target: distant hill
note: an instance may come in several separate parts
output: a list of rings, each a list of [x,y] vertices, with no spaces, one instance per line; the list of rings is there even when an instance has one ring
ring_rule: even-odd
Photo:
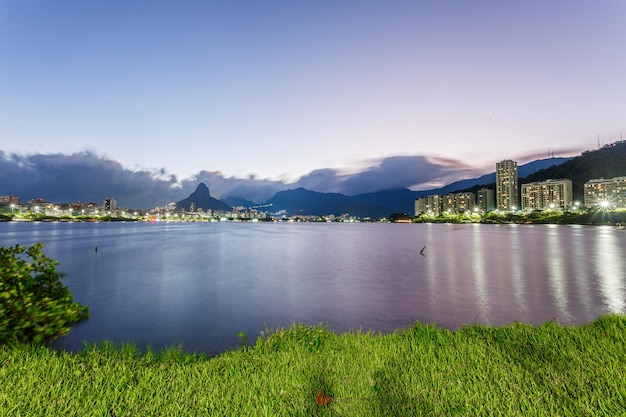
[[[414,199],[433,194],[445,195],[452,192],[463,191],[470,191],[475,192],[482,187],[494,188],[495,182],[495,172],[473,179],[460,180],[440,188],[421,191],[412,191],[405,188],[389,190],[384,190],[372,193],[357,195],[353,197],[359,201],[366,202],[373,205],[385,207],[389,213],[413,213],[414,209]],[[518,175],[528,175],[533,172],[563,163],[572,158],[549,158],[534,161],[518,166]]]
[[[360,217],[380,218],[387,217],[394,213],[413,213],[415,199],[432,194],[444,195],[448,193],[466,191],[476,192],[480,188],[495,188],[495,171],[477,178],[460,180],[440,188],[415,192],[405,188],[387,190],[351,196],[337,193],[320,193],[301,188],[279,192],[264,204],[271,204],[275,212],[284,210],[290,215],[340,215],[346,213]],[[574,158],[551,158],[538,160],[518,166],[519,184],[550,179],[567,178],[573,180],[574,198],[582,198],[584,183],[591,179],[626,176],[626,141],[619,141],[597,150],[587,151]],[[193,194],[177,203],[177,208],[189,209],[191,202],[197,208],[216,210],[230,210],[232,206],[254,206],[254,202],[234,197],[228,198],[228,203],[210,197],[209,189],[201,183]]]
[[[276,211],[285,210],[291,215],[330,215],[328,214],[340,215],[346,213],[362,218],[364,217],[381,218],[388,217],[390,213],[387,208],[360,201],[352,197],[337,193],[320,193],[301,188],[283,191],[279,192],[271,199],[266,202],[266,204],[271,204]]]
[[[431,190],[430,194],[439,194],[444,195],[451,192],[460,191],[466,191],[471,188],[488,184],[495,184],[496,179],[495,172],[473,179],[461,180],[435,190]],[[537,160],[518,166],[518,177],[524,177],[540,170],[559,165],[572,159],[573,158],[552,157],[554,158],[549,158]]]
[[[485,184],[495,184],[495,172],[475,179],[461,180],[441,188],[422,191],[412,191],[405,188],[386,190],[352,196],[336,193],[320,193],[301,188],[279,192],[265,204],[272,204],[276,211],[284,210],[291,215],[326,215],[330,214],[339,215],[345,213],[360,217],[381,218],[389,217],[393,213],[402,213],[413,214],[415,199],[424,196],[432,194],[444,194],[465,189],[472,186],[481,187]],[[551,158],[535,161],[519,166],[518,171],[526,175],[535,171],[559,164],[569,160],[569,158]]]
[[[375,192],[357,195],[353,196],[352,198],[363,203],[365,203],[382,207],[387,211],[387,217],[393,213],[405,213],[412,214],[414,210],[414,200],[419,197],[429,194],[433,194],[429,191],[413,191],[406,188],[401,188],[397,189],[383,190]]]
[[[240,206],[248,208],[258,205],[254,202],[240,197],[233,196],[231,197],[225,197],[221,199],[221,201],[233,207],[237,207]]]
[[[210,196],[210,192],[208,188],[204,183],[200,183],[192,194],[188,197],[175,203],[178,210],[184,210],[191,211],[192,203],[195,210],[199,209],[217,211],[231,211],[233,207],[221,201]]]
[[[574,198],[582,200],[584,193],[583,189],[584,183],[592,179],[598,179],[603,178],[608,179],[616,177],[626,176],[626,141],[618,141],[596,150],[583,152],[581,155],[559,165],[539,170],[531,174],[529,174],[519,180],[520,185],[526,183],[551,179],[571,179],[573,188]]]

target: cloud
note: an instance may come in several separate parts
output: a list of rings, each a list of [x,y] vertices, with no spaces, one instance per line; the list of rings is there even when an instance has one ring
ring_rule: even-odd
[[[373,192],[388,189],[407,188],[418,189],[436,184],[443,185],[469,175],[483,175],[477,169],[454,159],[436,158],[418,155],[411,156],[393,156],[378,160],[370,161],[370,167],[357,173],[343,175],[339,170],[326,169],[314,171],[297,181],[298,186],[320,192],[335,192],[350,195]]]
[[[132,171],[124,168],[119,162],[87,152],[74,153],[69,155],[61,154],[40,154],[30,155],[6,154],[0,151],[0,193],[4,195],[10,194],[17,195],[25,201],[35,198],[39,198],[58,203],[81,201],[101,203],[107,197],[115,197],[121,206],[133,208],[149,208],[176,199],[180,199],[181,190],[175,176],[164,179],[156,178],[153,173],[146,171]]]
[[[578,156],[582,153],[588,149],[570,147],[566,148],[562,147],[563,148],[555,148],[549,149],[545,152],[535,153],[531,153],[519,155],[514,159],[519,163],[517,164],[522,164],[530,162],[535,160],[548,158],[553,157],[574,157]]]
[[[257,179],[252,175],[246,179],[232,177],[226,178],[219,172],[200,171],[201,172],[182,182],[184,190],[194,188],[201,182],[206,184],[210,191],[211,195],[217,198],[236,197],[240,197],[258,203],[262,203],[268,200],[278,192],[289,188],[289,186],[279,181],[275,181],[263,179]]]
[[[280,181],[256,178],[253,174],[247,178],[225,178],[220,171],[203,171],[180,181],[175,175],[169,174],[165,168],[133,170],[125,168],[117,161],[88,151],[70,154],[33,154],[29,155],[9,154],[0,151],[0,195],[18,195],[24,202],[38,197],[58,204],[79,201],[101,203],[106,197],[116,197],[119,206],[140,209],[147,209],[183,199],[193,192],[199,183],[205,183],[215,198],[240,197],[262,204],[280,191],[292,188],[302,187],[319,192],[334,192],[352,195],[396,188],[424,189],[429,186],[444,185],[464,177],[483,174],[472,167],[455,160],[417,155],[409,156],[396,156],[366,161],[369,167],[357,172],[345,170],[321,169],[313,171],[291,184],[287,184]]]

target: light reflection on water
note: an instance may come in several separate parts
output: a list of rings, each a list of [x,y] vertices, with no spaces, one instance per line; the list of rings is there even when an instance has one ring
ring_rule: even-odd
[[[549,286],[550,292],[553,298],[553,302],[557,308],[559,317],[563,320],[570,322],[571,318],[568,310],[565,285],[567,285],[565,276],[566,272],[564,263],[563,250],[561,239],[558,228],[554,225],[548,225],[549,231],[547,235],[547,258]]]
[[[609,310],[622,313],[625,311],[624,304],[624,287],[625,283],[623,258],[625,253],[623,245],[619,245],[616,234],[607,229],[603,229],[596,239],[596,243],[597,247],[596,252],[598,259],[598,271],[597,273],[601,292]]]
[[[46,255],[60,261],[59,269],[68,274],[65,280],[79,302],[90,306],[92,317],[55,344],[60,348],[79,349],[83,340],[135,341],[140,347],[149,344],[156,348],[179,343],[188,349],[213,353],[238,346],[237,331],[245,331],[253,341],[266,327],[287,326],[292,322],[325,323],[334,330],[365,329],[388,332],[408,326],[416,321],[433,322],[448,329],[476,322],[498,325],[515,321],[538,323],[551,319],[567,324],[587,322],[604,313],[626,313],[626,265],[622,257],[626,247],[626,232],[607,227],[537,225],[337,224],[242,224],[230,223],[170,224],[98,223],[94,224],[28,223],[0,223],[0,245],[43,243]]]

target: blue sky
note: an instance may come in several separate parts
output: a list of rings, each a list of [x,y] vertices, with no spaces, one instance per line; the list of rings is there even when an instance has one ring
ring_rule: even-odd
[[[0,1],[0,150],[5,161],[23,164],[51,154],[61,161],[85,157],[85,163],[111,164],[128,173],[145,173],[178,185],[208,176],[222,179],[225,194],[228,183],[301,184],[315,182],[320,192],[342,190],[336,183],[363,172],[396,175],[400,165],[406,174],[399,185],[419,189],[490,171],[502,159],[525,161],[549,155],[569,156],[616,139],[626,130],[626,2],[621,0],[591,1],[262,1]],[[16,194],[3,187],[0,194]]]

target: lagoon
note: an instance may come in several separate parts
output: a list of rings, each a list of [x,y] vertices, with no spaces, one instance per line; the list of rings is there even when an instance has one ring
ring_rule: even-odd
[[[251,342],[264,331],[296,322],[325,325],[337,332],[359,329],[389,333],[420,321],[451,329],[474,323],[500,325],[516,321],[538,324],[552,319],[562,324],[581,324],[607,313],[626,314],[626,232],[609,226],[345,223],[33,223],[0,223],[0,242],[2,246],[43,242],[45,255],[59,261],[58,269],[67,274],[63,282],[69,286],[77,302],[90,306],[91,318],[74,326],[72,332],[55,342],[54,347],[76,351],[87,341],[134,342],[140,349],[149,345],[156,349],[179,344],[186,350],[213,354],[240,346],[239,330],[247,334]]]

